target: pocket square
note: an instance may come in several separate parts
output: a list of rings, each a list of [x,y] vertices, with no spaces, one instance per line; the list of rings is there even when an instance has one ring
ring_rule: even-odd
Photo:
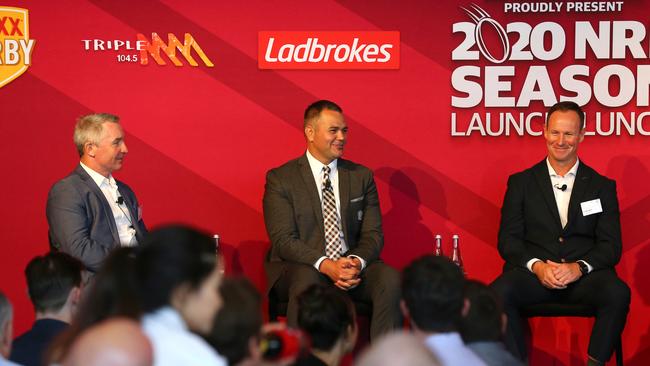
[[[358,202],[364,199],[364,198],[363,194],[362,196],[357,197],[350,200],[350,203],[353,203]]]

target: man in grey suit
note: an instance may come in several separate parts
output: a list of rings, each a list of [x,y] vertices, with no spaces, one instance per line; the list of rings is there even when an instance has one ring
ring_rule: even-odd
[[[614,268],[620,259],[622,251],[620,216],[615,181],[601,175],[578,159],[578,147],[584,138],[584,113],[576,103],[565,101],[556,104],[549,109],[544,134],[548,153],[547,158],[528,169],[510,176],[501,212],[501,221],[498,238],[498,249],[505,262],[503,273],[491,285],[503,299],[505,312],[508,316],[506,342],[511,352],[522,359],[526,359],[525,337],[519,311],[526,305],[552,303],[589,305],[597,311],[587,354],[587,365],[604,365],[611,355],[625,324],[630,302],[630,289],[617,275]]]
[[[122,167],[123,160],[128,151],[124,139],[124,134],[119,122],[119,117],[110,114],[102,113],[88,115],[78,119],[74,132],[74,142],[80,156],[80,163],[72,173],[55,184],[49,192],[46,211],[49,228],[50,243],[53,249],[65,252],[81,260],[89,271],[93,272],[97,270],[111,249],[121,246],[132,246],[141,241],[146,229],[142,218],[141,209],[134,193],[127,185],[114,179],[112,173]]]
[[[340,107],[331,101],[322,100],[309,105],[304,114],[304,130],[307,146],[305,154],[267,173],[263,203],[265,224],[271,243],[269,259],[265,266],[271,291],[281,300],[288,301],[287,318],[289,326],[297,326],[297,296],[313,283],[328,283],[348,293],[352,299],[372,304],[371,337],[375,337],[402,325],[399,307],[399,273],[378,259],[384,243],[379,200],[372,172],[366,167],[341,159],[346,141],[348,128]]]

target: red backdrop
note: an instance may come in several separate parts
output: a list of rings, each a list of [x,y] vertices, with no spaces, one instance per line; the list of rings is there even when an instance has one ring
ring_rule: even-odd
[[[19,334],[28,328],[33,318],[22,271],[30,258],[48,250],[45,202],[50,185],[73,170],[78,160],[71,138],[75,117],[100,110],[121,116],[129,150],[124,169],[114,175],[132,186],[143,206],[143,215],[149,227],[169,222],[185,222],[221,235],[231,272],[242,272],[263,287],[262,259],[268,246],[261,209],[265,171],[303,153],[302,114],[304,107],[316,99],[331,99],[343,106],[350,128],[346,157],[369,166],[375,171],[384,216],[385,244],[383,260],[400,268],[421,254],[432,252],[433,235],[442,233],[448,253],[451,235],[459,233],[468,276],[490,282],[500,273],[502,262],[496,250],[499,211],[508,175],[531,166],[546,156],[542,137],[515,133],[480,136],[488,114],[495,124],[501,112],[527,116],[546,110],[542,98],[534,95],[577,97],[560,79],[561,72],[571,64],[588,65],[589,73],[576,78],[595,91],[586,104],[588,130],[594,131],[596,114],[600,112],[606,130],[613,112],[635,120],[635,130],[586,137],[579,154],[588,165],[617,180],[625,250],[617,270],[632,288],[632,305],[623,338],[627,364],[640,365],[650,362],[649,314],[650,288],[644,280],[650,258],[647,226],[650,221],[650,198],[645,183],[650,179],[647,136],[650,125],[638,115],[647,110],[647,82],[639,82],[632,100],[615,107],[606,105],[596,94],[620,95],[631,86],[618,70],[605,84],[594,76],[605,65],[621,64],[639,80],[650,79],[648,71],[636,67],[647,63],[648,39],[643,32],[640,43],[645,59],[633,48],[624,49],[624,58],[598,57],[589,49],[584,60],[576,56],[576,23],[586,21],[598,30],[598,21],[638,22],[645,29],[646,2],[628,1],[617,11],[585,12],[561,12],[507,13],[504,2],[487,0],[475,2],[507,30],[507,24],[519,22],[535,27],[551,21],[562,29],[543,33],[531,60],[489,61],[479,52],[474,60],[461,60],[451,54],[466,39],[475,40],[476,35],[453,31],[454,23],[474,23],[459,6],[468,7],[471,3],[366,1],[268,2],[137,1],[71,1],[62,2],[34,1],[1,4],[29,9],[29,38],[36,40],[29,70],[0,89],[0,156],[5,157],[0,189],[3,194],[0,267],[1,287],[16,307],[15,331]],[[399,70],[262,70],[258,68],[258,31],[377,31],[400,31]],[[215,67],[208,67],[194,50],[195,68],[177,52],[183,66],[157,64],[150,56],[148,65],[117,58],[142,54],[136,51],[86,50],[83,40],[137,40],[139,32],[148,38],[156,31],[166,43],[168,32],[181,39],[189,32]],[[586,355],[590,319],[534,320],[534,364],[572,364]],[[487,94],[468,109],[451,103],[453,97],[468,97],[451,79],[461,66],[476,66],[479,76],[463,77]],[[530,105],[514,106],[507,99],[492,107],[487,99],[520,95],[528,77],[536,78],[535,88],[522,93],[534,97]],[[496,27],[482,24],[486,47],[500,58]],[[500,77],[511,84],[495,92],[486,74],[498,69],[507,74],[512,66],[513,75]],[[557,37],[565,36],[566,49],[551,60],[539,59],[561,43]],[[530,129],[539,132],[543,119],[534,116]],[[548,73],[553,91],[544,90],[544,72]],[[508,30],[509,45],[520,36]],[[602,43],[613,47],[622,44],[620,39]],[[530,66],[545,67],[530,74]],[[475,44],[468,51],[479,51]]]

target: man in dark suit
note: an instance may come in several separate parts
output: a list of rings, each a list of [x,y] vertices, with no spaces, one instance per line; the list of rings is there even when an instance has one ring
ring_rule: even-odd
[[[136,245],[141,240],[146,230],[136,196],[127,185],[114,179],[112,173],[122,167],[123,160],[128,151],[118,116],[103,113],[88,115],[80,118],[75,126],[74,141],[80,156],[80,163],[72,173],[54,185],[49,192],[46,210],[46,214],[49,225],[50,244],[54,249],[63,251],[81,260],[89,271],[95,272],[111,249],[116,247]]]
[[[38,256],[32,259],[25,268],[29,297],[34,307],[36,319],[31,329],[14,340],[10,360],[25,366],[40,366],[46,363],[43,357],[52,340],[67,328],[77,310],[81,298],[83,265],[79,260],[61,252],[51,252],[43,256]]]
[[[543,303],[588,304],[597,310],[588,350],[588,365],[603,365],[611,356],[616,340],[623,330],[629,308],[630,291],[627,285],[617,277],[614,267],[619,261],[622,249],[618,202],[615,182],[599,174],[578,159],[578,147],[584,138],[584,113],[578,105],[572,102],[560,102],[549,109],[544,132],[548,153],[547,158],[531,168],[510,177],[503,205],[498,241],[498,249],[505,262],[503,274],[491,285],[503,298],[508,321],[507,343],[512,352],[525,360],[526,352],[519,309],[525,305]]]
[[[314,103],[305,110],[304,129],[308,149],[304,155],[268,172],[263,200],[265,224],[272,245],[266,268],[270,289],[281,300],[288,301],[287,319],[290,326],[297,327],[297,296],[313,283],[328,283],[348,292],[353,299],[372,304],[371,338],[401,325],[399,306],[399,273],[378,259],[383,245],[383,236],[378,196],[372,172],[368,168],[340,158],[343,152],[348,130],[340,107],[332,102],[323,100]]]

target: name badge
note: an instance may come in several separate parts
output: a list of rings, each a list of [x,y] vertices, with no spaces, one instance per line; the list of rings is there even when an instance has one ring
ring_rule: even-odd
[[[580,203],[581,207],[583,215],[583,216],[587,216],[603,212],[603,211],[600,199],[596,199],[588,201],[587,201]]]

